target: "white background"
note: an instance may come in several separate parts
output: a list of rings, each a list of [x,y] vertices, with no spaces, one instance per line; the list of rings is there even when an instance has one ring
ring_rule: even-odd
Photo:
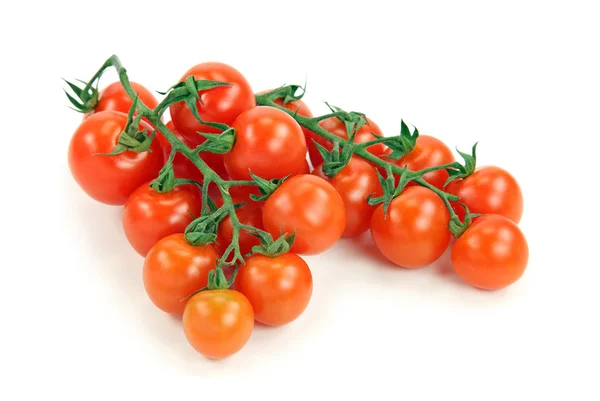
[[[597,189],[597,165],[600,107],[599,14],[591,2],[512,1],[370,2],[188,2],[46,2],[3,5],[1,31],[2,146],[0,291],[2,319],[0,364],[4,378],[3,391],[19,390],[7,399],[18,399],[29,393],[72,395],[83,379],[102,382],[86,389],[115,391],[104,377],[143,382],[133,390],[161,395],[158,387],[175,373],[197,376],[187,397],[207,397],[212,390],[280,398],[315,393],[318,382],[341,397],[349,393],[371,397],[382,392],[395,399],[477,399],[541,397],[552,393],[563,399],[598,399],[598,288],[600,276],[596,249],[600,243]],[[316,114],[326,111],[323,101],[368,114],[389,136],[398,132],[400,118],[462,150],[479,141],[479,164],[496,164],[512,172],[521,184],[526,204],[521,226],[529,241],[530,264],[522,280],[506,290],[485,293],[466,286],[452,272],[447,256],[433,266],[415,271],[392,267],[375,252],[367,237],[357,243],[342,241],[325,254],[306,258],[314,274],[314,295],[306,312],[294,323],[276,330],[257,326],[247,346],[235,356],[219,362],[205,360],[186,343],[179,321],[158,311],[145,296],[141,281],[142,258],[130,248],[121,229],[120,208],[101,205],[86,197],[69,175],[66,153],[69,140],[81,117],[67,108],[60,78],[89,78],[111,53],[119,54],[132,79],[156,90],[165,90],[195,63],[216,60],[236,66],[257,91],[309,79],[306,101]],[[43,378],[54,383],[54,390],[39,384]],[[184,389],[178,386],[164,393],[164,398]],[[105,85],[116,77],[107,74]]]

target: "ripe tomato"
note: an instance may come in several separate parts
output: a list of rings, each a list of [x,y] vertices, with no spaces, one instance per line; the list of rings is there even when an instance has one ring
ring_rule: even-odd
[[[145,256],[152,247],[161,239],[171,234],[184,232],[186,227],[193,219],[191,215],[198,217],[201,212],[202,199],[198,187],[191,185],[181,185],[166,193],[161,193],[154,191],[147,182],[134,191],[124,206],[123,225],[126,237],[132,246],[140,255]]]
[[[375,167],[363,159],[356,157],[352,157],[349,163],[333,178],[327,177],[322,171],[322,165],[319,166],[311,173],[330,182],[341,196],[345,204],[346,216],[346,222],[343,237],[354,237],[359,235],[369,229],[372,214],[377,206],[370,206],[365,199],[370,195],[377,196],[382,196],[382,189],[380,185]]]
[[[262,203],[250,201],[236,211],[237,217],[242,224],[249,225],[263,230],[262,215]],[[224,252],[231,243],[233,235],[233,226],[229,215],[223,219],[219,225],[217,238],[215,244],[216,249],[218,250],[219,254],[223,254]],[[260,245],[260,240],[246,231],[242,230],[239,237],[240,252],[244,255],[248,254],[254,246]],[[234,204],[245,202],[245,200],[240,201],[234,198]],[[223,203],[221,198],[216,204],[220,207]]]
[[[287,175],[299,172],[306,165],[306,142],[302,130],[296,121],[286,113],[278,109],[264,106],[259,106],[242,113],[234,122],[232,126],[237,134],[233,149],[224,156],[225,167],[230,176],[235,179],[250,179],[250,171],[254,174],[266,179],[280,178]]]
[[[246,260],[246,264],[240,267],[235,281],[236,289],[246,296],[250,302],[254,310],[256,320],[266,325],[277,326],[288,323],[296,319],[306,308],[311,298],[313,284],[311,272],[305,261],[296,254],[287,253],[276,257],[270,257],[260,254],[253,255]]]
[[[239,351],[247,342],[252,332],[254,325],[254,313],[251,305],[247,298],[238,291],[226,289],[228,290],[208,290],[197,293],[190,299],[185,308],[183,319],[184,332],[188,341],[198,352],[211,359],[222,359]]]
[[[429,265],[438,259],[448,247],[451,237],[448,227],[449,219],[449,213],[441,199],[432,191],[424,187],[414,186],[407,189],[390,203],[387,216],[383,212],[383,205],[379,205],[372,215],[371,224],[371,231],[372,237],[377,247],[387,259],[400,266],[408,268],[415,268]]]
[[[207,285],[209,271],[216,268],[216,262],[219,256],[212,245],[195,246],[188,244],[183,233],[178,233],[167,236],[156,243],[150,250],[145,259],[143,269],[143,280],[145,289],[150,299],[157,307],[165,312],[177,315],[183,314],[186,302],[181,300]]]
[[[225,63],[207,62],[194,66],[184,74],[180,81],[183,82],[189,76],[193,76],[198,80],[211,80],[229,83],[233,86],[218,87],[204,92],[199,92],[202,102],[196,101],[200,117],[206,122],[217,122],[231,125],[238,115],[244,111],[252,108],[256,105],[254,94],[248,82],[240,72]],[[199,136],[196,132],[215,133],[219,130],[200,123],[194,116],[184,101],[170,105],[170,114],[173,122],[178,131],[186,138],[192,141],[197,141]]]
[[[307,140],[308,152],[313,166],[318,166],[324,162],[313,140],[322,145],[329,150],[333,149],[333,146],[330,142],[314,133],[309,131],[309,135],[310,139]],[[373,133],[379,136],[383,136],[382,132],[378,126],[371,120],[367,118],[368,123],[362,126],[355,135],[355,143],[363,143],[373,140],[377,138]],[[344,139],[348,139],[345,123],[336,117],[332,117],[321,121],[319,125],[326,130],[339,137]],[[385,150],[385,145],[380,143],[368,147],[367,149],[372,155],[380,156]]]
[[[402,168],[407,167],[408,170],[413,171],[421,170],[427,168],[454,162],[455,160],[451,150],[441,141],[434,137],[425,135],[420,135],[417,139],[415,148],[409,153],[405,155],[398,160],[384,159]],[[424,180],[441,190],[449,176],[447,170],[439,170],[427,173],[423,176]],[[387,148],[383,155],[389,155],[393,151]],[[386,176],[385,169],[379,168],[382,175]],[[407,186],[419,185],[411,182]],[[396,184],[400,180],[396,177]]]
[[[203,176],[199,169],[188,159],[183,154],[177,154],[173,161],[173,167],[176,178],[183,178],[193,180],[199,182],[203,182]],[[223,155],[206,152],[202,152],[198,155],[220,176],[225,178],[226,174],[223,162]],[[167,161],[171,151],[171,145],[163,135],[157,135],[162,148],[165,162]],[[172,132],[190,148],[194,148],[200,143],[192,143],[188,140],[182,137],[180,133],[175,128],[172,122],[165,124]]]
[[[134,190],[144,183],[156,178],[164,163],[159,141],[153,141],[149,152],[136,153],[130,150],[115,156],[94,155],[98,153],[105,154],[112,152],[117,143],[120,134],[126,126],[127,116],[121,112],[106,111],[95,114],[84,120],[75,132],[71,140],[68,152],[69,166],[72,174],[82,189],[92,198],[103,203],[113,205],[123,205]],[[142,120],[140,124],[140,129],[152,130],[150,126]]]
[[[461,180],[452,181],[444,190],[459,197],[461,202],[465,204],[472,213],[489,214],[496,214],[504,216],[518,224],[521,218],[523,210],[523,196],[519,185],[514,177],[506,171],[498,167],[492,166],[486,166],[477,169],[471,176]],[[454,202],[453,207],[458,216],[463,220],[465,213],[464,208]]]
[[[517,225],[506,217],[498,215],[486,215],[477,218],[467,230],[456,241],[452,249],[451,259],[455,270],[460,277],[470,284],[481,289],[494,290],[506,287],[518,280],[523,274],[527,266],[529,253],[526,239]]]
[[[269,198],[265,203],[263,210],[263,223],[266,230],[275,238],[279,237],[281,232],[291,234],[296,230],[296,237],[290,252],[309,255],[321,253],[332,246],[342,235],[345,225],[345,208],[343,199],[331,184],[321,178],[311,175],[297,175],[286,180]]]
[[[86,118],[93,114],[103,111],[115,111],[127,114],[132,106],[133,102],[123,87],[120,80],[109,85],[99,94],[98,103],[95,109],[86,116]],[[155,109],[158,104],[158,102],[153,93],[143,86],[135,82],[130,82],[133,89],[138,95],[139,100],[151,109]]]

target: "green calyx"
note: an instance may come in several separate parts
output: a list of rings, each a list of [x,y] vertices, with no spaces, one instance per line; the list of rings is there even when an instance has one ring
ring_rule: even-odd
[[[481,216],[483,214],[475,214],[471,213],[466,205],[462,203],[458,204],[465,209],[465,214],[464,221],[461,222],[457,215],[453,214],[449,222],[449,230],[452,234],[454,238],[458,238],[470,227],[472,223],[474,218]]]
[[[260,239],[261,244],[253,247],[251,253],[252,254],[262,254],[269,257],[275,257],[288,253],[293,244],[296,235],[295,231],[292,235],[287,236],[287,233],[281,235],[275,241],[269,232],[262,231],[258,231],[251,234]]]
[[[77,80],[77,81],[84,85],[82,87],[78,86],[68,81],[63,79],[70,88],[74,95],[74,97],[65,90],[64,91],[72,106],[73,110],[84,114],[93,111],[97,106],[99,97],[98,82],[96,79],[96,86],[88,85],[85,81]]]
[[[377,169],[377,175],[383,191],[383,195],[373,198],[370,194],[366,199],[368,204],[372,206],[380,204],[383,204],[384,214],[386,217],[389,206],[393,199],[400,195],[408,183],[416,178],[418,176],[404,168],[402,172],[397,186],[390,165],[386,166],[386,167],[386,177],[383,177]]]
[[[215,269],[209,271],[208,276],[208,281],[206,286],[196,291],[182,299],[181,301],[184,301],[199,293],[203,291],[212,290],[225,290],[230,288],[233,284],[237,275],[238,271],[238,266],[236,265],[231,278],[228,281],[221,266],[217,265]]]
[[[283,104],[285,105],[291,102],[299,100],[304,96],[306,86],[294,85],[285,85],[278,88],[268,92],[261,94],[255,95],[257,105],[263,104],[275,101],[281,99]]]
[[[353,154],[353,145],[350,143],[343,147],[340,152],[339,146],[339,142],[335,141],[332,151],[327,150],[323,145],[314,140],[313,141],[323,159],[322,171],[327,177],[332,178],[336,176],[350,161]]]
[[[284,177],[280,179],[267,180],[255,175],[250,171],[250,175],[260,192],[260,195],[251,194],[250,198],[255,201],[266,201],[277,188],[289,177],[289,175]]]
[[[222,133],[218,134],[203,133],[199,132],[198,134],[203,136],[207,140],[195,149],[198,152],[209,152],[219,154],[224,154],[229,152],[232,148],[235,142],[235,131],[232,127],[227,127]]]
[[[470,154],[464,153],[457,149],[457,151],[464,160],[464,166],[457,162],[455,166],[446,169],[448,170],[449,176],[444,185],[444,187],[448,185],[451,182],[458,179],[463,179],[471,175],[475,171],[476,167],[476,150],[478,143],[475,143],[472,148],[472,153]]]
[[[197,246],[209,244],[215,242],[217,235],[219,222],[224,218],[227,213],[224,207],[213,211],[208,212],[192,221],[186,228],[184,234],[187,242],[193,246]]]
[[[405,155],[411,152],[415,148],[416,144],[419,134],[418,130],[415,126],[414,132],[411,134],[409,129],[405,122],[401,119],[401,131],[399,135],[393,137],[387,138],[382,142],[393,151],[390,154],[383,157],[394,160],[398,160]]]

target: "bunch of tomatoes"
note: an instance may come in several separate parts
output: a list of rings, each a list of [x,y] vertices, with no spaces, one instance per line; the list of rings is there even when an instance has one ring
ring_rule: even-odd
[[[146,87],[130,81],[115,55],[105,65],[116,67],[121,79],[98,92],[90,81],[83,89],[70,83],[72,104],[85,115],[73,136],[68,151],[70,171],[82,189],[92,198],[104,204],[124,206],[123,229],[130,244],[144,259],[142,280],[150,301],[167,314],[181,315],[186,338],[199,353],[216,360],[237,353],[248,341],[256,321],[273,327],[290,323],[300,316],[309,304],[313,284],[310,268],[301,256],[322,253],[343,237],[351,239],[369,231],[376,246],[387,259],[402,268],[419,268],[432,264],[452,245],[451,258],[456,273],[472,286],[493,291],[511,285],[522,276],[528,261],[528,245],[518,225],[523,209],[522,191],[514,177],[502,168],[491,166],[475,168],[475,155],[462,154],[465,164],[458,163],[449,147],[435,137],[413,133],[403,124],[401,136],[386,138],[375,122],[363,115],[332,108],[332,114],[315,118],[303,101],[285,88],[256,94],[240,72],[223,63],[201,63],[188,70],[160,103]],[[198,83],[210,84],[208,89],[196,90]],[[169,109],[170,121],[165,123],[165,110]]]

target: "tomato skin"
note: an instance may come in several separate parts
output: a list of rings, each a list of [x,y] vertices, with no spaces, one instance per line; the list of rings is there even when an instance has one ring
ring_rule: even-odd
[[[449,213],[442,200],[432,191],[423,187],[416,186],[408,188],[392,201],[389,207],[387,216],[384,218],[383,205],[379,205],[371,217],[371,231],[372,237],[377,247],[387,259],[400,266],[407,268],[416,268],[426,266],[437,260],[448,247],[451,237],[448,227],[449,219]]]
[[[165,312],[176,315],[183,315],[186,302],[181,300],[208,284],[208,272],[216,268],[216,262],[219,256],[212,245],[192,246],[186,240],[184,234],[178,233],[167,236],[156,243],[148,253],[145,259],[143,269],[143,280],[145,289],[151,301],[160,309]]]
[[[277,99],[273,102],[280,106],[282,106],[291,111],[305,117],[312,118],[313,114],[308,106],[301,100],[290,101],[283,105],[283,99]],[[312,131],[309,130],[303,127],[301,127],[304,134],[308,146],[310,146],[309,144]],[[258,94],[263,94],[272,90],[259,92]]]
[[[150,148],[152,152],[145,152],[137,153],[130,151],[114,156],[93,155],[96,153],[109,154],[117,144],[118,138],[125,127],[128,117],[123,113],[108,111],[94,114],[82,122],[74,134],[69,145],[68,156],[70,171],[81,188],[91,197],[99,202],[111,205],[123,205],[134,190],[144,183],[156,178],[164,163],[159,142],[153,141]],[[151,127],[142,120],[139,128],[151,131]]]
[[[183,82],[189,76],[193,76],[198,80],[212,80],[230,83],[232,86],[219,87],[199,93],[203,103],[196,101],[201,119],[208,122],[217,122],[231,125],[238,115],[256,106],[254,94],[246,78],[237,70],[226,64],[214,62],[206,62],[194,66],[184,74],[179,82]],[[178,131],[186,138],[191,141],[196,141],[198,136],[197,132],[214,133],[220,132],[215,128],[209,127],[197,121],[184,101],[170,105],[170,114],[173,122]]]
[[[245,205],[235,210],[240,223],[258,228],[263,230],[262,215],[262,203],[252,201],[248,201]],[[220,222],[218,230],[218,235],[215,243],[215,247],[221,256],[231,243],[233,235],[233,226],[229,215]],[[244,255],[248,254],[254,246],[260,245],[260,240],[246,231],[242,230],[239,237],[240,252]],[[244,202],[234,198],[233,200],[234,204],[238,204]],[[217,203],[218,206],[222,206],[223,202],[221,198]]]
[[[306,164],[306,141],[301,128],[295,120],[285,112],[275,108],[263,106],[259,106],[244,112],[233,122],[232,126],[237,134],[233,149],[224,156],[224,163],[229,176],[235,179],[251,179],[250,172],[268,180],[276,178],[281,178],[289,174],[294,174],[301,170]]]
[[[420,135],[417,139],[415,148],[409,153],[405,155],[398,160],[383,158],[401,168],[407,167],[409,171],[416,171],[431,167],[437,166],[454,162],[455,160],[451,150],[441,141],[434,137],[426,135]],[[447,170],[439,170],[427,173],[423,176],[424,180],[441,190],[449,176]],[[386,149],[382,156],[391,155],[392,149]],[[385,177],[386,175],[384,168],[379,168],[381,174]],[[413,186],[418,185],[411,181],[407,186]],[[400,180],[396,175],[396,184]]]
[[[333,146],[329,141],[310,131],[308,131],[310,139],[307,138],[307,143],[309,155],[313,166],[317,166],[323,163],[323,159],[313,141],[313,140],[324,146],[327,150],[332,150]],[[383,136],[381,129],[371,120],[367,118],[368,123],[362,126],[355,135],[355,143],[364,143],[376,139],[376,137],[373,133],[379,136]],[[320,121],[319,124],[322,128],[339,137],[344,139],[348,139],[345,123],[336,117],[333,117]],[[379,157],[385,150],[385,145],[380,143],[367,147],[368,152]]]
[[[319,165],[313,172],[313,174],[326,180],[333,185],[344,201],[346,213],[346,223],[342,237],[356,237],[369,229],[372,215],[377,206],[370,206],[365,199],[372,193],[374,197],[382,195],[382,189],[378,179],[376,169],[370,163],[359,157],[352,157],[349,163],[334,177],[330,178],[325,175],[322,170],[323,165]]]
[[[140,255],[145,256],[152,247],[161,239],[171,234],[184,232],[186,227],[193,219],[190,213],[196,217],[200,216],[202,203],[201,194],[198,187],[191,185],[181,185],[166,193],[161,193],[154,191],[147,182],[133,192],[124,207],[123,220],[123,225],[126,237],[131,245]]]
[[[297,175],[286,180],[269,198],[265,203],[263,210],[263,223],[266,230],[275,238],[279,237],[281,232],[290,234],[296,231],[296,237],[290,252],[299,254],[312,255],[320,253],[331,247],[342,235],[345,225],[345,206],[342,198],[331,184],[321,178],[311,175]]]
[[[522,216],[523,208],[523,196],[519,185],[515,178],[505,170],[495,166],[485,166],[477,169],[471,176],[461,180],[452,181],[444,190],[459,197],[461,202],[465,204],[469,209],[471,213],[488,214],[498,214],[506,217],[518,224]],[[465,214],[465,209],[458,204],[453,202],[453,208],[462,221]]]
[[[529,253],[527,242],[524,235],[516,224],[508,218],[498,215],[487,215],[477,218],[467,230],[456,241],[452,249],[451,259],[455,270],[460,277],[470,284],[480,289],[495,290],[507,287],[518,280],[523,274],[527,266]]]
[[[183,325],[186,338],[196,351],[211,359],[221,359],[229,356],[239,351],[247,342],[252,332],[254,325],[254,314],[251,304],[245,296],[236,290],[208,290],[197,293],[187,303],[183,316]]]
[[[257,321],[270,326],[278,326],[289,323],[301,315],[308,305],[312,294],[313,282],[310,268],[300,256],[291,253],[287,253],[276,257],[270,257],[260,254],[253,255],[246,260],[246,264],[240,267],[235,283],[236,289],[246,296],[252,305]]]
[[[115,111],[127,114],[132,106],[133,102],[123,87],[120,81],[117,81],[107,86],[104,90],[100,92],[96,108],[85,116],[85,119],[91,115],[104,111]],[[131,82],[130,83],[134,91],[138,94],[139,100],[151,109],[155,109],[159,103],[152,92],[139,83]]]

